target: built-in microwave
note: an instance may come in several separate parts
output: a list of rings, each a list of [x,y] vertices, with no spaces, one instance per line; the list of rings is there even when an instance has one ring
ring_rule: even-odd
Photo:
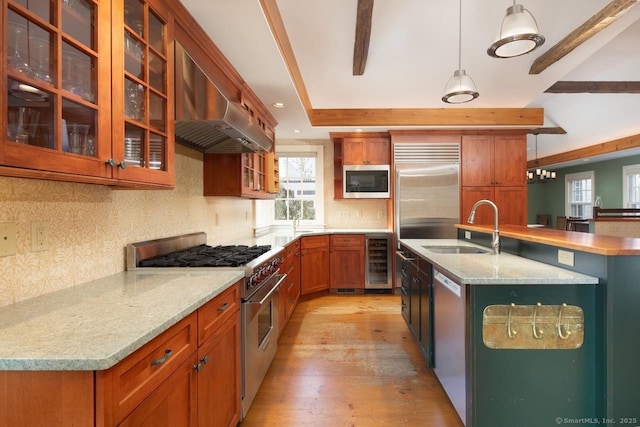
[[[390,165],[343,165],[343,198],[389,198],[390,194],[389,190],[390,184]]]

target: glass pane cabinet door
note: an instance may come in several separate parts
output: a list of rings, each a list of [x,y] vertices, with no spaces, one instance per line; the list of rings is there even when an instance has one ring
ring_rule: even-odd
[[[113,96],[122,99],[123,110],[122,119],[118,120],[118,113],[114,111],[113,136],[114,142],[114,163],[119,166],[119,176],[134,179],[162,183],[167,179],[174,179],[162,175],[172,168],[168,144],[173,143],[173,131],[169,119],[173,114],[172,101],[170,102],[167,82],[168,74],[168,64],[174,59],[168,50],[170,27],[166,12],[153,2],[141,0],[119,0],[121,8],[114,6],[114,16],[121,12],[121,26],[114,25],[112,43],[114,47],[114,58],[118,56],[118,46],[122,46],[121,64],[114,63]],[[122,70],[120,77],[115,74],[119,64]],[[115,147],[119,142],[123,145],[120,150]]]
[[[110,130],[99,128],[101,114],[109,116],[110,112],[101,113],[98,106],[99,94],[108,97],[109,93],[98,94],[98,71],[103,61],[109,61],[108,38],[100,43],[97,35],[99,8],[104,4],[104,15],[109,13],[109,3],[95,0],[7,0],[5,47],[7,69],[4,94],[5,133],[3,164],[58,172],[75,173],[105,177],[106,172],[100,156],[110,151]]]

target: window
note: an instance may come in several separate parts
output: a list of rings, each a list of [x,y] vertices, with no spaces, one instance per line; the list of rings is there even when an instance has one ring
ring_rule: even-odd
[[[594,199],[594,172],[592,171],[570,174],[565,175],[566,197],[566,215],[570,217],[587,218],[592,218],[592,214]]]
[[[623,180],[623,208],[640,208],[640,164],[624,166],[622,170]]]
[[[289,222],[299,217],[301,223],[312,224],[324,224],[323,210],[322,161],[322,146],[308,146],[303,149],[299,146],[282,146],[278,147],[280,182],[280,192],[275,201],[274,210],[274,217],[275,223]]]

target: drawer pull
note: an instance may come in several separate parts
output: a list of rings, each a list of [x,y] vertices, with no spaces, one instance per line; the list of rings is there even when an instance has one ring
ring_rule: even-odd
[[[228,307],[229,304],[228,303],[224,303],[223,305],[217,308],[217,311],[221,312],[225,311]]]
[[[152,365],[160,365],[167,361],[172,354],[172,350],[170,349],[166,349],[165,352],[164,356],[157,360],[152,361],[151,364]]]

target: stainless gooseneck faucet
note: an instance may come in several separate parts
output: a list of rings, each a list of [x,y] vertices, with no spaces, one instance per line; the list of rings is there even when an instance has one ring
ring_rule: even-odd
[[[494,229],[492,235],[492,253],[497,255],[500,251],[499,229],[498,222],[498,208],[495,203],[487,199],[483,199],[476,202],[472,208],[471,212],[467,220],[468,224],[473,224],[474,222],[477,207],[483,204],[489,205],[493,208],[494,214]]]

